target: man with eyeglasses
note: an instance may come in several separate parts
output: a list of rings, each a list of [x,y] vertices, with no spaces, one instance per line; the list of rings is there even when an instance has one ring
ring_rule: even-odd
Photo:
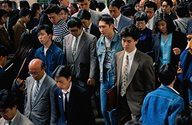
[[[17,104],[17,99],[12,92],[8,91],[4,89],[0,91],[0,116],[2,116],[2,118],[0,120],[0,125],[34,125],[29,119],[18,111],[17,106],[18,102]]]
[[[26,97],[24,114],[36,125],[46,125],[53,124],[55,116],[54,117],[53,111],[50,110],[53,109],[54,103],[54,96],[53,91],[56,85],[55,86],[55,81],[45,73],[45,68],[42,60],[38,59],[33,59],[29,64],[28,69],[29,67],[29,74],[32,76],[30,76],[24,81],[17,79],[17,81],[14,85],[15,88],[19,88],[23,84],[25,85],[25,89]]]

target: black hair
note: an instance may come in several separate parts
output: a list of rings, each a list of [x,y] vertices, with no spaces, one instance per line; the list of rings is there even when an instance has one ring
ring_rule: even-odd
[[[46,8],[45,13],[47,14],[54,13],[59,14],[61,10],[59,6],[55,4],[51,4]]]
[[[31,17],[34,17],[35,16],[37,11],[40,10],[41,6],[41,4],[37,3],[33,3],[31,7]]]
[[[147,14],[143,11],[139,11],[135,13],[134,16],[134,23],[136,23],[136,21],[145,21],[147,24],[148,19]]]
[[[30,5],[29,5],[28,1],[20,1],[19,3],[20,7],[20,10],[25,9],[30,9]]]
[[[146,1],[148,2],[145,2],[144,6],[144,10],[147,6],[149,8],[153,8],[154,12],[157,10],[157,4],[156,3],[151,1]]]
[[[91,14],[89,13],[90,12],[84,9],[81,9],[78,14],[77,17],[81,19],[82,21],[82,19],[89,20],[91,19]]]
[[[19,15],[20,19],[22,17],[27,17],[25,16],[31,15],[31,11],[29,9],[25,8],[24,7],[21,11],[20,9]]]
[[[116,7],[119,9],[123,6],[125,5],[124,1],[120,0],[112,0],[109,5],[109,6]]]
[[[176,28],[174,24],[172,19],[171,19],[169,15],[161,13],[157,18],[155,24],[155,32],[160,32],[159,28],[158,27],[158,23],[161,21],[165,21],[167,25],[166,24],[167,28],[167,33],[171,33],[175,31]]]
[[[99,18],[99,21],[103,21],[107,24],[109,25],[114,24],[114,19],[108,14],[104,14],[100,16],[102,17]]]
[[[17,97],[16,98],[15,93],[8,90],[3,89],[3,90],[0,91],[0,108],[1,110],[5,110],[7,108],[12,108],[16,106],[17,106],[18,102]]]
[[[133,4],[129,4],[128,6],[127,4],[121,7],[121,14],[127,17],[130,17],[135,16],[133,15],[137,12],[134,7]]]
[[[9,14],[8,13],[6,10],[2,9],[0,9],[0,19],[5,15]]]
[[[177,16],[181,18],[185,17],[189,17],[189,13],[188,9],[187,4],[181,3],[177,5],[176,8],[176,12]]]
[[[120,36],[121,34],[121,38],[132,37],[135,41],[139,39],[140,35],[140,31],[139,30],[135,25],[131,25],[131,26],[123,28],[121,31]]]
[[[42,31],[40,30],[46,30],[44,31],[48,34],[53,34],[53,30],[50,26],[46,25],[40,25],[38,28],[38,32]]]
[[[0,56],[4,56],[2,57],[8,56],[8,51],[6,47],[5,49],[5,47],[0,45]]]
[[[76,0],[76,2],[84,2],[84,0]],[[89,0],[87,1],[92,1],[90,0]]]
[[[162,0],[161,2],[161,6],[163,2],[166,2],[168,6],[169,5],[171,7],[173,7],[173,1],[171,0]]]
[[[161,66],[158,73],[159,80],[162,84],[167,85],[169,85],[174,81],[177,74],[176,68],[170,64],[165,64]]]
[[[81,28],[82,26],[81,20],[79,18],[75,17],[71,17],[67,23],[68,28],[71,28],[76,27]]]
[[[3,4],[7,4],[11,9],[12,7],[12,1],[6,0],[1,3]]]
[[[55,78],[56,77],[63,77],[67,78],[71,77],[72,73],[71,75],[71,66],[67,66],[59,65],[54,71],[52,76]]]
[[[69,10],[67,8],[67,6],[66,8],[63,4],[61,7],[60,5],[60,9],[64,11],[64,12],[69,14]]]

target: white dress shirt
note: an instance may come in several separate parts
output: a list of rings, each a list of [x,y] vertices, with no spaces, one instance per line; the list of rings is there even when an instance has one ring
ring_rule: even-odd
[[[67,91],[63,90],[62,89],[63,97],[63,102],[64,112],[65,110],[65,94],[68,93],[67,96],[67,100],[69,103],[69,98],[72,85],[72,82],[71,82],[69,87]]]

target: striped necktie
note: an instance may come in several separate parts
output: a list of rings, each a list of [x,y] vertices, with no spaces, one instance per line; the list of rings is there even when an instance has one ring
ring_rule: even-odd
[[[122,79],[121,94],[120,92],[121,96],[124,96],[126,93],[127,84],[129,75],[129,70],[128,72],[129,64],[129,59],[128,55],[126,55],[125,62],[125,64],[123,68]]]

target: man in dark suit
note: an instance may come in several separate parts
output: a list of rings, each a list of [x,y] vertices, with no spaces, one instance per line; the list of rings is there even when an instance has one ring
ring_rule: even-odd
[[[138,42],[139,34],[139,30],[134,26],[130,26],[132,27],[126,27],[121,33],[122,41],[122,45],[124,49],[123,51],[117,53],[115,61],[116,61],[116,81],[117,87],[118,107],[119,124],[117,125],[122,125],[126,122],[132,119],[139,119],[140,117],[140,113],[143,100],[147,93],[155,89],[155,76],[152,64],[153,64],[152,59],[152,58],[136,49],[136,43]]]
[[[31,76],[29,77],[24,81],[18,78],[12,87],[21,89],[22,85],[25,84],[25,91],[26,95],[25,100],[25,109],[24,114],[36,125],[47,125],[52,124],[54,118],[55,118],[52,110],[54,105],[54,96],[53,92],[56,86],[55,85],[55,81],[45,73],[45,71],[43,63],[40,59],[33,59],[29,64],[29,72]]]
[[[2,75],[4,71],[3,67],[4,67],[7,61],[8,53],[5,47],[4,47],[0,45],[0,75]]]
[[[71,71],[71,67],[69,66],[58,66],[54,72],[53,75],[55,79],[58,89],[56,89],[54,93],[55,95],[55,110],[57,115],[56,120],[57,125],[66,125],[64,124],[71,125],[94,125],[94,117],[93,113],[91,109],[91,103],[90,98],[86,90],[83,88],[79,86],[73,81],[72,82]]]
[[[95,49],[97,38],[94,36],[83,31],[81,20],[75,17],[72,17],[67,23],[70,33],[69,35],[65,36],[63,43],[63,47],[66,57],[66,61],[68,65],[72,65],[73,67],[72,75],[77,79],[86,83],[87,81],[87,85],[86,84],[80,84],[80,86],[82,86],[86,88],[88,84],[89,85],[93,85],[95,84],[96,60],[96,53]]]
[[[101,34],[99,30],[99,29],[96,24],[93,24],[91,18],[91,13],[90,15],[89,11],[85,10],[80,10],[77,16],[79,18],[80,18],[81,21],[83,25],[84,29],[86,32],[91,34],[97,37],[98,40]]]
[[[122,4],[121,0],[114,0],[110,2],[109,9],[110,14],[114,19],[114,24],[116,28],[120,33],[121,31],[124,27],[129,26],[132,24],[133,24],[133,20],[130,18],[126,17],[123,15],[121,15],[120,10],[122,9],[120,9],[122,5]]]

